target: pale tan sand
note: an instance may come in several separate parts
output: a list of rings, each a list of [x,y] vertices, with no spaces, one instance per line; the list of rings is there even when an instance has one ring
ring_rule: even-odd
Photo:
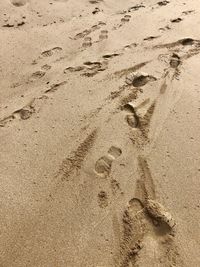
[[[200,0],[170,0],[166,1],[150,0],[141,2],[132,0],[67,0],[1,0],[0,5],[0,143],[0,200],[1,204],[0,231],[0,266],[5,267],[133,267],[137,266],[142,267],[200,267],[200,143],[199,139],[200,125],[200,77],[199,73],[200,63]]]

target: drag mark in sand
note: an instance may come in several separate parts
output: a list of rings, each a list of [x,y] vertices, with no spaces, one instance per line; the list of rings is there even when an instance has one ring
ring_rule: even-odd
[[[68,83],[66,82],[68,81],[65,81],[51,85],[51,87],[49,89],[44,92],[46,93],[52,93],[58,90],[58,89]]]
[[[70,176],[75,170],[77,171],[82,168],[82,164],[89,151],[92,147],[95,141],[97,135],[97,131],[96,129],[90,133],[86,138],[78,147],[72,154],[71,156],[63,160],[63,161],[60,167],[58,175],[61,175],[61,180],[63,181],[67,180]]]
[[[121,71],[115,71],[117,72],[113,73],[113,75],[118,77],[119,78],[120,78],[131,73],[132,72],[134,72],[140,69],[150,62],[151,61],[144,61],[146,62],[139,63],[135,65],[132,67],[120,70]]]
[[[136,197],[132,198],[125,209],[122,219],[123,227],[123,234],[120,247],[120,255],[117,260],[120,267],[135,266],[141,266],[145,267],[149,266],[153,263],[167,262],[167,264],[176,264],[178,260],[178,253],[177,248],[173,242],[175,222],[171,215],[156,199],[155,187],[153,179],[147,160],[143,157],[139,156],[138,161],[140,174],[140,178],[137,182],[136,192],[135,193]],[[145,259],[148,258],[148,261]]]

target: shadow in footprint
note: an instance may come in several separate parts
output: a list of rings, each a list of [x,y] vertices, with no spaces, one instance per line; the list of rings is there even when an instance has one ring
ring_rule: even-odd
[[[120,148],[113,146],[111,146],[108,151],[109,156],[110,155],[115,159],[119,157],[122,153],[122,150]]]
[[[133,85],[135,87],[141,87],[145,85],[149,82],[150,82],[158,80],[153,76],[143,72],[134,72],[127,75],[126,80],[125,80],[128,85]]]
[[[123,106],[123,110],[128,111],[126,112],[132,113],[127,115],[126,116],[125,118],[127,122],[130,127],[135,128],[139,127],[140,121],[140,120],[133,105],[130,104],[132,103],[127,103],[127,104]]]
[[[95,165],[95,170],[98,174],[103,175],[108,175],[111,169],[113,159],[110,158],[106,156],[104,156],[99,159],[97,161]]]
[[[96,161],[95,168],[95,172],[98,174],[103,176],[104,177],[108,176],[111,170],[112,164],[112,162],[116,159],[122,154],[122,150],[119,148],[115,146],[111,146],[108,151],[108,153],[107,155],[100,158]]]
[[[20,7],[26,5],[26,3],[29,1],[25,0],[11,0],[11,4],[12,4],[17,7]]]

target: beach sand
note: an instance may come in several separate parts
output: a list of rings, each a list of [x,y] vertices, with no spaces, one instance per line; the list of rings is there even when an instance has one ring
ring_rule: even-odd
[[[143,1],[129,0],[1,0],[0,5],[0,127],[0,252],[0,267],[7,267],[195,267],[200,266],[200,142],[199,136],[200,130],[200,4],[198,0],[185,1],[181,0],[148,0]]]

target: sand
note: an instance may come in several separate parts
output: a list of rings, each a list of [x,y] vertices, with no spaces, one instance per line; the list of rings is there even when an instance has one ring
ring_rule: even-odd
[[[0,5],[0,84],[0,215],[0,267],[133,267],[137,266],[142,267],[200,267],[200,143],[199,139],[200,125],[200,78],[199,74],[200,60],[200,4],[198,0],[170,0],[166,1],[150,0],[139,1],[135,0],[1,0]]]

